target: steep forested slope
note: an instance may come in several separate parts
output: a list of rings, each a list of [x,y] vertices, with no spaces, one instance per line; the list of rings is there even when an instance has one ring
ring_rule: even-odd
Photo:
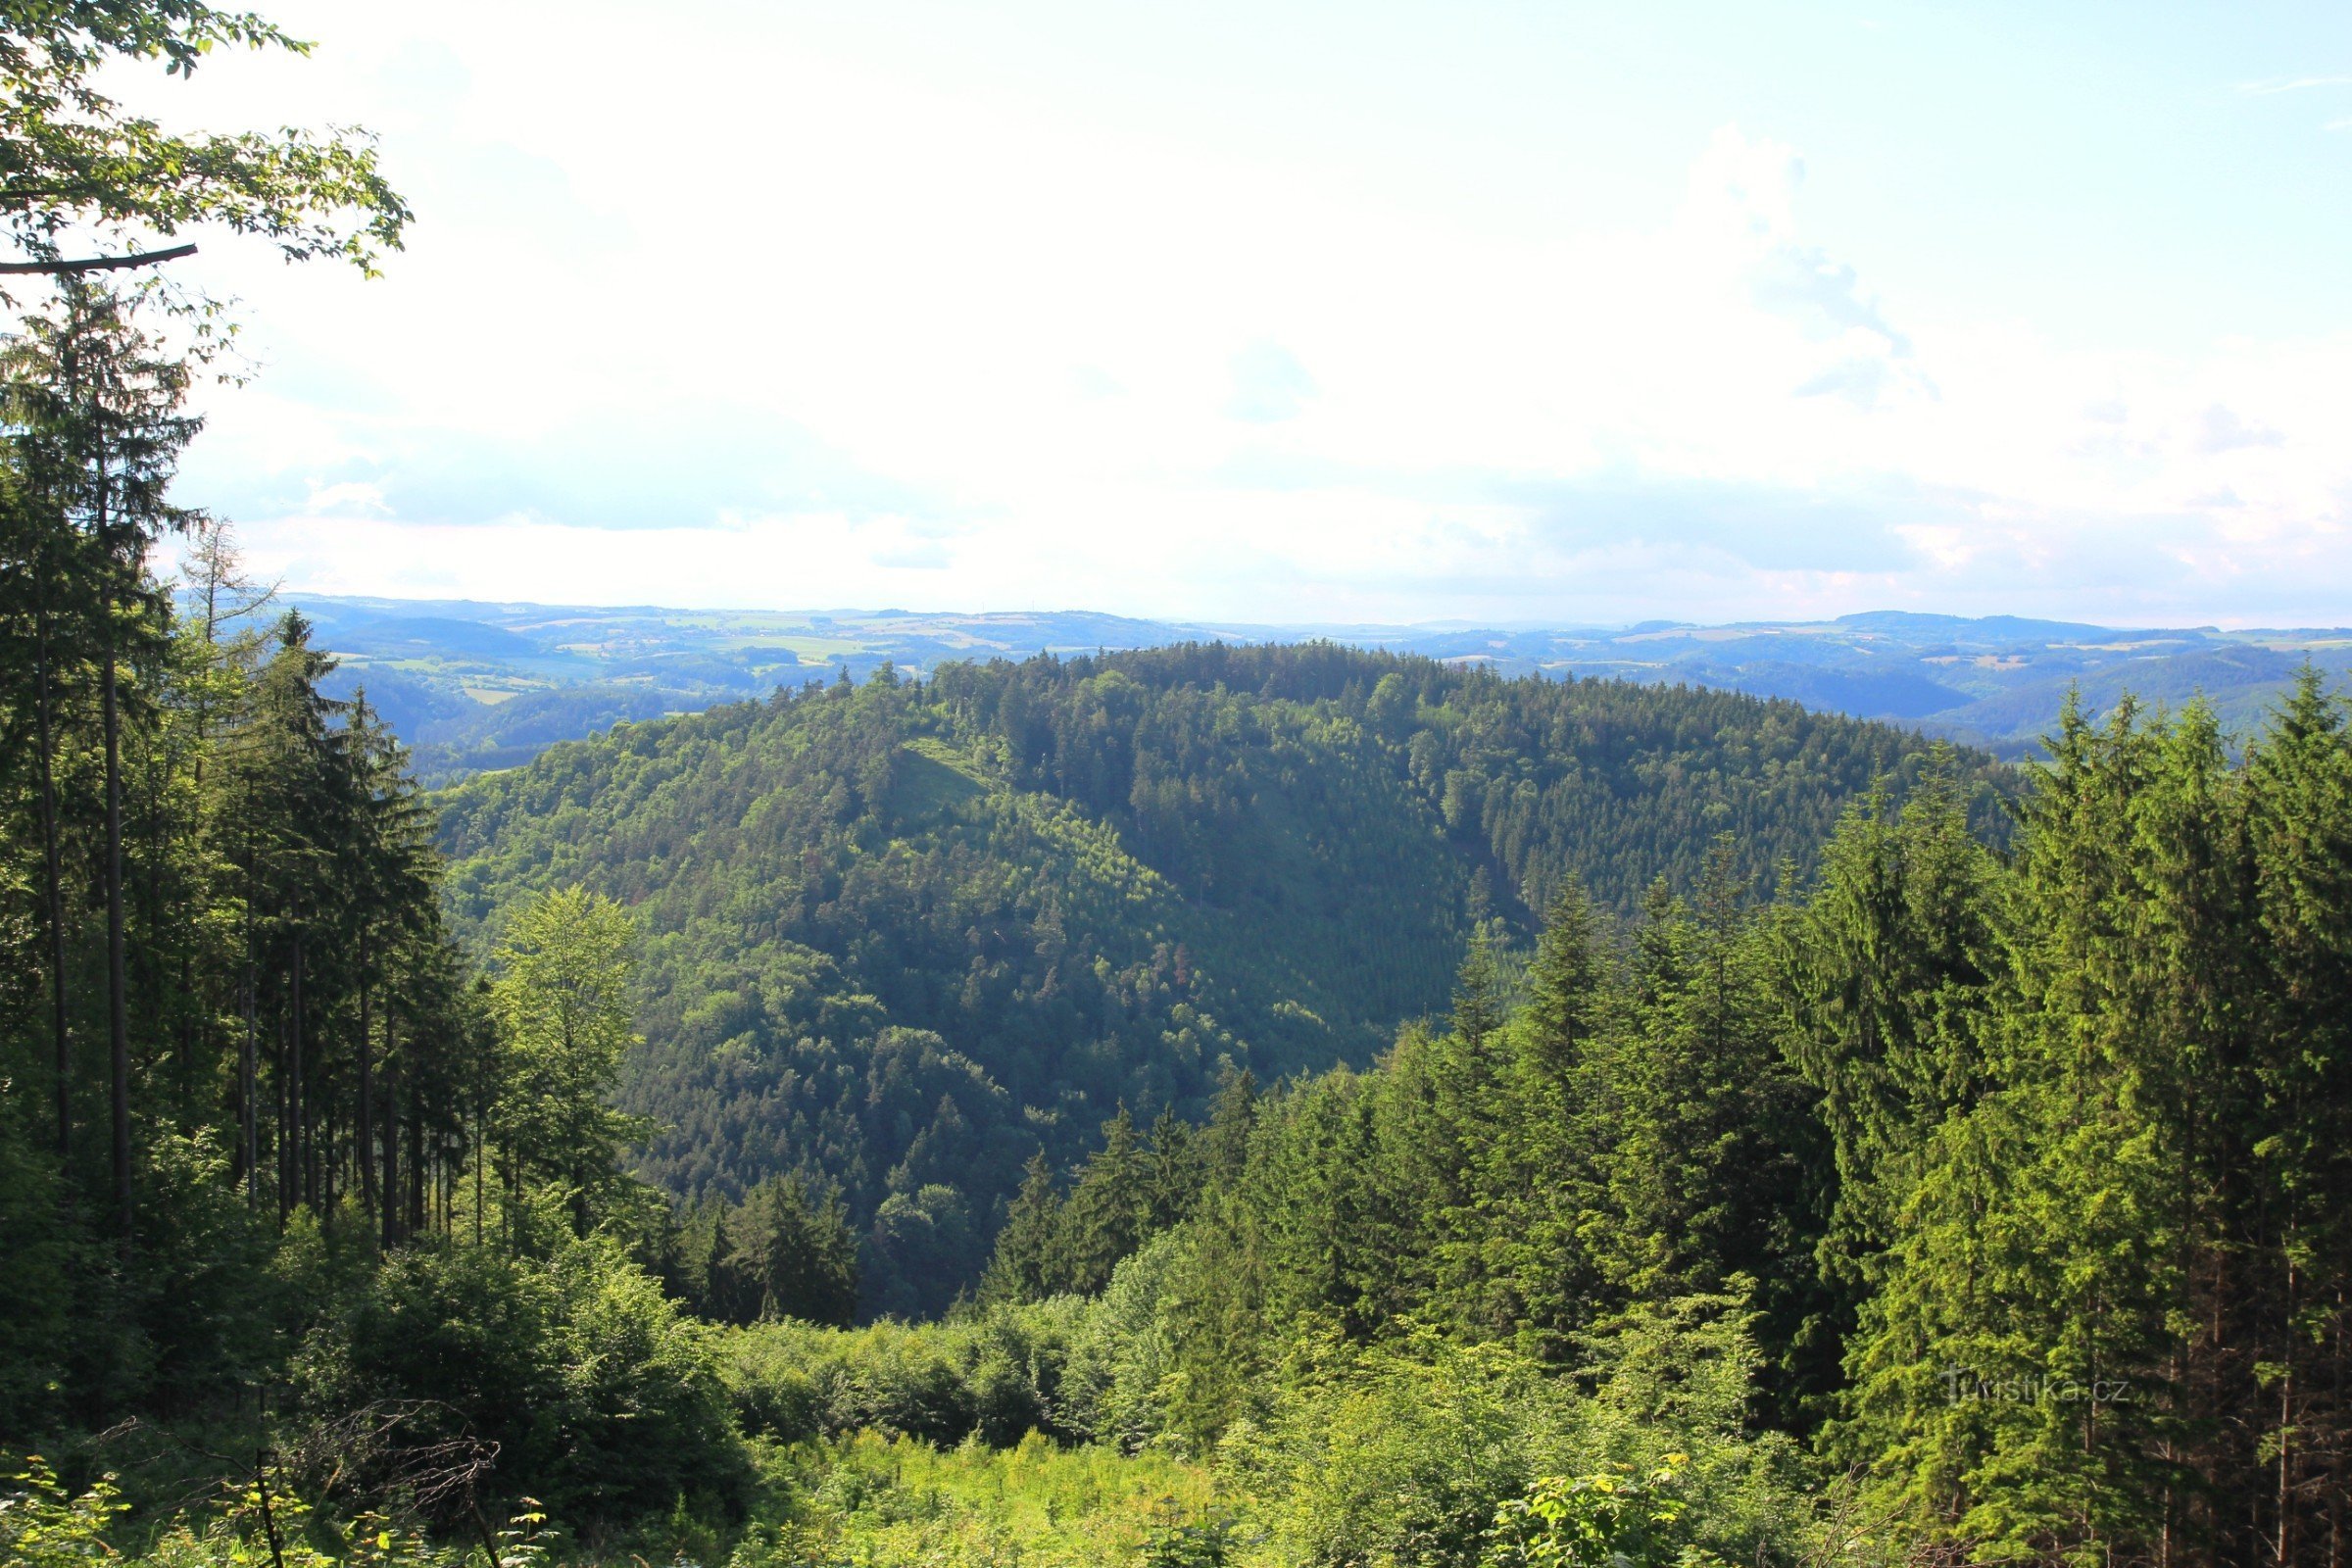
[[[909,1304],[897,1276],[968,1277],[1029,1155],[1072,1158],[1115,1106],[1200,1116],[1223,1071],[1247,1066],[1262,1080],[1375,1054],[1401,1020],[1442,1009],[1470,928],[1486,917],[1518,931],[1570,869],[1605,904],[1629,909],[1655,877],[1687,885],[1711,838],[1734,834],[1740,876],[1760,885],[1784,858],[1807,864],[1845,802],[1882,774],[1907,775],[1920,743],[1902,732],[1731,694],[1599,682],[1506,681],[1423,661],[1321,647],[1206,647],[942,668],[920,686],[889,675],[617,730],[453,791],[442,800],[456,920],[485,940],[523,892],[581,882],[635,906],[647,931],[645,1035],[624,1102],[663,1124],[644,1155],[647,1172],[684,1194],[731,1193],[771,1172],[799,1169],[839,1184],[869,1241],[869,1292]]]
[[[1114,1348],[1107,1377],[1071,1358],[1094,1428],[1133,1445],[1277,1446],[1283,1471],[1380,1477],[1327,1518],[1317,1562],[1690,1562],[1671,1555],[1473,1555],[1424,1545],[1444,1510],[1426,1502],[1387,1554],[1351,1544],[1413,1489],[1382,1472],[1381,1446],[1446,1450],[1439,1379],[1422,1383],[1340,1443],[1348,1346],[1420,1358],[1441,1339],[1595,1378],[1628,1333],[1687,1415],[1742,1335],[1759,1359],[1738,1373],[1724,1430],[1799,1433],[1860,1492],[1860,1515],[1902,1549],[1784,1555],[1719,1536],[1709,1562],[2339,1564],[2352,1515],[2352,706],[2309,676],[2235,757],[2210,706],[2164,719],[2127,701],[2096,726],[2072,706],[2028,785],[2009,854],[1973,836],[1958,796],[1930,779],[1898,810],[1867,798],[1841,823],[1809,889],[1743,908],[1724,875],[1705,875],[1690,900],[1655,900],[1619,944],[1569,888],[1552,909],[1513,1014],[1482,951],[1466,962],[1448,1025],[1408,1029],[1377,1067],[1225,1093],[1204,1134],[1118,1122],[1066,1189],[1041,1170],[1012,1206],[983,1294],[1043,1311],[1084,1293]],[[1538,1417],[1450,1473],[1463,1485],[1547,1441]]]

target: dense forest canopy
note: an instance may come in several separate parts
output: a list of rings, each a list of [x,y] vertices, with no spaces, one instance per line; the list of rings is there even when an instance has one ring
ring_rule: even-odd
[[[1975,839],[1949,778],[1849,809],[1803,897],[1743,907],[1724,839],[1690,900],[1656,899],[1620,945],[1572,885],[1557,899],[1514,1013],[1498,1005],[1494,966],[1474,951],[1446,1027],[1408,1030],[1376,1069],[1299,1079],[1264,1097],[1237,1084],[1202,1134],[1114,1123],[1066,1191],[1042,1167],[1022,1194],[988,1275],[991,1298],[1012,1303],[1087,1292],[1122,1324],[1116,1363],[1085,1408],[1101,1433],[1208,1445],[1259,1430],[1337,1465],[1397,1463],[1396,1445],[1456,1443],[1475,1406],[1456,1384],[1429,1410],[1386,1402],[1396,1432],[1356,1454],[1319,1435],[1366,1385],[1428,1377],[1463,1345],[1615,1395],[1635,1347],[1700,1410],[1711,1375],[1738,1367],[1729,1419],[1694,1451],[1714,1548],[1770,1556],[1770,1525],[1742,1511],[1763,1431],[1800,1439],[1852,1477],[1858,1506],[1927,1561],[2336,1563],[2352,1509],[2347,1298],[2352,1252],[2352,708],[2309,675],[2243,758],[2231,760],[2210,709],[2153,721],[2130,705],[2098,727],[2069,709],[2006,858]],[[1359,1517],[1310,1526],[1310,1561],[1470,1561],[1479,1536],[1430,1494],[1404,1510],[1365,1487]],[[1491,1422],[1533,1450],[1488,1496],[1588,1452],[1533,1398]],[[1416,1557],[1411,1542],[1451,1529],[1458,1544]]]
[[[216,44],[294,47],[265,23],[183,0],[0,6],[0,223],[45,282],[0,349],[0,1566],[537,1568],[548,1563],[989,1568],[1608,1568],[2343,1565],[2352,1494],[2352,705],[2310,669],[2243,746],[2214,708],[2064,710],[2041,761],[2015,772],[1897,731],[1710,691],[1522,679],[1313,644],[947,665],[616,729],[438,799],[305,620],[246,578],[230,531],[174,491],[211,306],[166,289],[102,287],[64,238],[123,242],[212,222],[368,266],[407,218],[354,138],[171,136],[94,89],[101,67],[191,68]]]
[[[937,1311],[976,1279],[985,1245],[1032,1153],[1065,1165],[1116,1108],[1200,1120],[1223,1076],[1247,1069],[1265,1082],[1342,1061],[1367,1063],[1403,1021],[1441,1011],[1472,932],[1523,947],[1553,889],[1575,876],[1612,909],[1631,913],[1655,880],[1690,887],[1716,835],[1732,835],[1734,872],[1750,895],[1808,868],[1843,806],[1886,777],[1899,790],[1923,763],[1916,736],[1731,694],[1612,682],[1515,679],[1327,645],[1244,648],[1208,644],[1081,659],[943,665],[931,680],[815,686],[556,748],[526,768],[472,781],[439,798],[457,927],[490,940],[523,895],[577,883],[618,898],[646,921],[645,1049],[629,1070],[621,1102],[659,1126],[639,1168],[685,1198],[726,1197],[786,1171],[841,1190],[867,1242],[870,1307]],[[1982,826],[1998,827],[1992,773],[1959,760]]]

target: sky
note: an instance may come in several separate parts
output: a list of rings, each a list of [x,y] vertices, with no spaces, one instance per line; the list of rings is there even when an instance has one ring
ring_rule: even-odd
[[[188,277],[238,299],[253,376],[204,395],[209,428],[184,465],[180,497],[236,519],[255,564],[312,592],[756,608],[1070,609],[1234,620],[1567,622],[1807,617],[1880,609],[2045,614],[2125,624],[2339,625],[2352,609],[2352,6],[2322,4],[1624,4],[1231,0],[1163,3],[416,0],[375,8],[303,0],[263,8],[318,46],[309,60],[211,56],[191,82],[122,84],[140,106],[181,125],[365,124],[417,219],[376,280],[209,237]]]

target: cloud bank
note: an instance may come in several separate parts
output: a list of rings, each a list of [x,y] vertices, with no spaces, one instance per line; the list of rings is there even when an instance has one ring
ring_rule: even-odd
[[[375,123],[421,215],[414,248],[376,284],[265,268],[234,247],[207,247],[217,281],[247,296],[266,366],[257,384],[214,401],[188,496],[239,518],[258,564],[311,589],[556,601],[1004,609],[1055,606],[1240,618],[1585,620],[1821,613],[1888,606],[2128,620],[2351,620],[2352,331],[2159,352],[2082,343],[2065,326],[1887,287],[1807,225],[1797,148],[1735,122],[1687,149],[1680,189],[1632,216],[1529,191],[1542,220],[1502,226],[1431,212],[1407,193],[1276,157],[1238,161],[1189,139],[1104,128],[1056,106],[909,72],[732,13],[739,40],[699,10],[651,36],[616,13],[425,5],[394,17],[295,19],[337,44],[297,74],[209,64],[197,86],[219,103]]]

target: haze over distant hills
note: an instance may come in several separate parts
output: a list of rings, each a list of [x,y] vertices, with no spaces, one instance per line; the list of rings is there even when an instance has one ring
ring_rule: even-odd
[[[416,751],[420,774],[435,783],[522,762],[550,744],[625,722],[767,695],[780,685],[864,677],[886,661],[905,673],[926,673],[943,662],[1138,648],[1193,641],[1291,643],[1318,639],[1494,666],[1498,672],[1678,682],[1791,699],[1820,710],[1895,721],[2016,756],[2031,751],[2074,687],[2097,710],[2126,693],[2175,706],[2202,693],[2233,731],[2250,725],[2307,659],[2339,680],[2352,668],[2352,628],[2124,628],[2005,616],[1974,618],[1882,611],[1816,622],[1535,627],[1260,624],[1147,620],[1096,612],[919,613],[897,610],[755,612],[356,598],[290,593],[285,597],[318,624],[317,643],[343,658],[337,691],[361,688]]]

